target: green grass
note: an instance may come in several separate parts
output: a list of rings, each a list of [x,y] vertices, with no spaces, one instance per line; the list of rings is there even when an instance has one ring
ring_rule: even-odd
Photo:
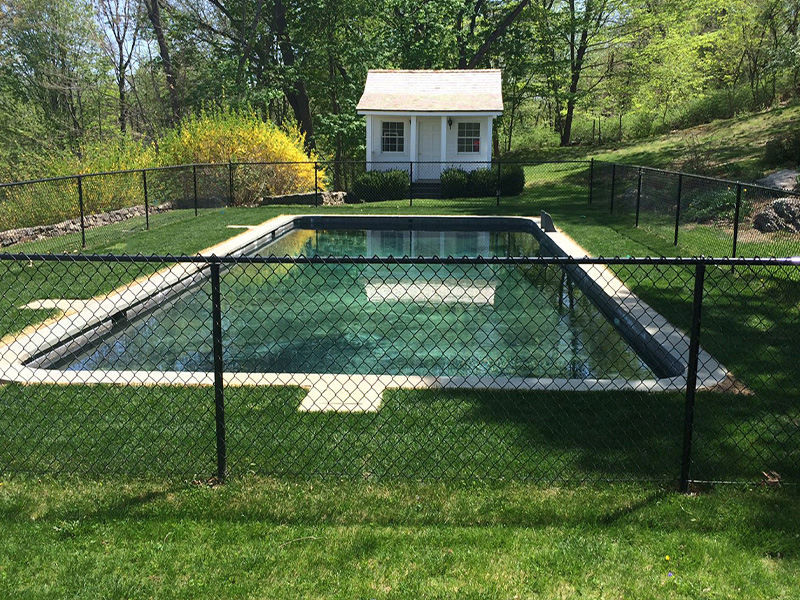
[[[587,159],[592,157],[608,161],[659,168],[685,171],[750,182],[762,177],[765,172],[777,169],[763,163],[764,144],[770,139],[796,130],[800,124],[800,105],[794,104],[754,114],[749,114],[646,139],[601,146],[578,146],[566,148],[549,148],[533,151],[520,150],[513,155],[520,159]]]
[[[247,477],[220,487],[157,482],[9,481],[0,486],[0,596],[19,598],[409,598],[673,598],[796,598],[800,583],[798,564],[800,513],[796,490],[727,489],[686,497],[649,485],[547,488],[516,483],[488,484],[347,483],[297,482]]]
[[[0,483],[0,597],[160,598],[277,597],[323,598],[740,598],[797,598],[800,587],[800,506],[796,489],[718,487],[690,497],[639,480],[673,481],[679,469],[683,398],[674,394],[509,393],[388,391],[383,409],[374,414],[302,414],[294,410],[303,392],[297,388],[226,389],[230,467],[237,475],[221,488],[185,482],[205,478],[214,470],[213,393],[209,388],[0,386],[1,456],[8,472],[23,473]],[[710,270],[703,320],[703,345],[732,371],[751,393],[703,393],[698,396],[692,474],[698,478],[759,480],[764,470],[777,470],[785,480],[797,481],[800,395],[794,362],[800,298],[797,281],[760,270]],[[276,207],[203,212],[198,218],[169,215],[150,230],[116,238],[98,235],[92,252],[193,253],[239,232],[224,225],[253,224],[284,212],[415,214],[537,214],[542,209],[593,254],[645,256],[675,253],[675,248],[659,234],[614,223],[601,206],[588,206],[583,173],[577,170],[535,183],[518,199],[462,201],[400,201],[326,209]],[[16,309],[31,298],[96,295],[147,272],[129,265],[28,265],[24,260],[0,274],[0,331],[8,334],[43,318],[42,312]],[[676,324],[687,328],[691,312],[691,269],[618,269],[630,287]],[[692,255],[704,241],[687,234],[676,251]],[[600,479],[635,479],[638,483],[577,485]],[[43,471],[57,474],[58,480],[32,478]],[[273,473],[278,479],[259,478],[247,472]]]

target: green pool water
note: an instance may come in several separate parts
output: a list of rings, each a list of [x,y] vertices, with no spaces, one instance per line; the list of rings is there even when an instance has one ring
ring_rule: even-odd
[[[502,376],[594,378],[623,376],[629,378],[653,377],[651,372],[581,292],[561,285],[562,271],[555,267],[486,264],[471,265],[238,264],[222,273],[223,347],[226,372],[286,372],[455,376]],[[183,293],[155,311],[120,326],[76,355],[66,356],[53,366],[70,369],[211,371],[213,367],[210,287],[208,283]],[[535,256],[539,247],[531,234],[494,232],[327,231],[295,230],[260,250],[259,254],[342,256]]]

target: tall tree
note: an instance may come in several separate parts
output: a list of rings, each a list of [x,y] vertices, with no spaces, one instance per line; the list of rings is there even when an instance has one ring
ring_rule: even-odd
[[[175,125],[180,121],[181,113],[181,103],[175,71],[165,33],[161,16],[161,9],[159,0],[143,0],[150,23],[158,45],[161,64],[165,75],[171,111],[170,124]]]
[[[126,132],[128,105],[127,93],[128,85],[127,74],[136,52],[139,39],[139,21],[136,14],[136,0],[97,0],[96,7],[100,28],[103,33],[101,45],[113,66],[118,95],[118,121],[121,134]]]

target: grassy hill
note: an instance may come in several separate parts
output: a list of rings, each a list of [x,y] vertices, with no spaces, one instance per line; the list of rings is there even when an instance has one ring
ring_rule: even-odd
[[[532,151],[519,150],[513,153],[516,159],[580,159],[593,157],[599,159],[697,173],[743,181],[752,181],[778,168],[764,164],[763,159],[765,143],[770,139],[800,128],[800,104],[795,103],[767,111],[714,122],[696,127],[642,140],[598,146],[577,146],[566,148],[548,148]]]

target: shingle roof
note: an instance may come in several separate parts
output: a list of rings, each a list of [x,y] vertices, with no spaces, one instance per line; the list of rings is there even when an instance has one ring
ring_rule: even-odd
[[[501,80],[501,71],[497,69],[480,70],[369,70],[364,92],[357,106],[357,111],[408,111],[431,112],[466,111],[471,112],[502,112],[503,108]]]

